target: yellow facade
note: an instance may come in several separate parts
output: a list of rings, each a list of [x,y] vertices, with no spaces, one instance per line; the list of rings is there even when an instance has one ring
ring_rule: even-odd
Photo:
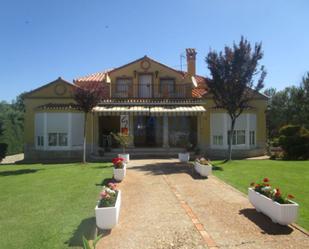
[[[36,141],[35,134],[35,113],[43,113],[79,112],[73,109],[59,108],[41,108],[49,104],[60,104],[62,105],[75,103],[72,94],[74,85],[67,82],[59,78],[59,79],[31,92],[26,96],[25,103],[26,108],[25,121],[25,153],[29,150],[35,151],[35,145]],[[170,78],[174,79],[176,85],[188,83],[193,84],[191,77],[187,74],[179,72],[146,57],[112,71],[105,78],[104,84],[110,85],[109,91],[112,91],[113,86],[118,78],[131,78],[134,85],[138,85],[140,75],[146,73],[152,75],[153,83],[153,87],[158,87],[161,78]],[[197,115],[197,134],[198,146],[201,151],[209,151],[211,140],[211,127],[210,123],[211,113],[223,113],[225,110],[216,109],[213,101],[207,94],[205,98],[201,98],[197,100],[192,99],[192,101],[198,101],[198,104],[205,106],[206,112],[202,115]],[[245,113],[252,113],[256,114],[256,142],[259,146],[260,152],[264,150],[266,139],[266,127],[265,112],[267,105],[267,99],[259,94],[249,103],[250,107]],[[99,142],[99,117],[97,113],[89,113],[87,119],[87,144],[91,147],[92,153],[96,153]],[[184,98],[173,105],[183,105],[188,100]],[[148,100],[150,106],[153,100]],[[132,90],[137,92],[137,89]],[[161,102],[165,100],[160,99]]]

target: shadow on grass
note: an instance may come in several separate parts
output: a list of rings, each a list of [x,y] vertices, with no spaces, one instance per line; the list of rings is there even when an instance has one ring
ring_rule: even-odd
[[[12,176],[17,175],[28,174],[35,173],[40,170],[44,170],[42,169],[22,169],[18,170],[4,171],[0,172],[0,176]]]
[[[216,165],[213,165],[212,168],[212,170],[218,171],[222,171],[225,170],[221,167]]]
[[[112,165],[100,165],[102,166],[98,166],[90,167],[93,169],[102,169],[111,168],[114,166]]]
[[[134,166],[129,168],[129,170],[137,170],[147,172],[154,175],[164,175],[179,174],[184,173],[189,175],[194,179],[198,180],[203,179],[207,179],[207,177],[203,177],[198,174],[194,169],[194,168],[193,164],[189,163],[177,163],[174,162],[170,163],[160,163],[148,164],[140,166]]]
[[[106,236],[110,234],[111,230],[98,230],[96,227],[96,221],[95,217],[90,217],[81,221],[81,222],[74,232],[73,232],[72,236],[69,240],[64,243],[65,244],[69,247],[83,247],[83,242],[82,240],[83,236],[88,240],[93,240],[96,236],[96,232],[98,236],[102,234],[102,237]]]
[[[112,178],[105,178],[101,183],[97,183],[94,185],[99,186],[106,186],[110,183],[118,183]]]
[[[285,235],[289,234],[293,232],[293,229],[288,226],[283,226],[272,222],[270,218],[261,213],[258,212],[254,209],[250,208],[246,208],[239,211],[239,214],[244,216],[254,223],[263,230],[261,234],[278,235]]]

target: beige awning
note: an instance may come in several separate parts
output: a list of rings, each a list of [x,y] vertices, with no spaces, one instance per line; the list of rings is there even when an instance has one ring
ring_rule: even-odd
[[[165,115],[172,116],[189,116],[200,115],[206,112],[206,111],[205,107],[201,106],[98,106],[93,109],[93,111],[98,113],[101,115],[116,115],[129,114],[139,116],[143,115],[150,116],[161,116]]]
[[[206,111],[205,107],[201,106],[156,106],[150,108],[150,114],[154,116],[160,116],[164,115],[173,116],[190,116],[202,114],[206,112]]]
[[[143,115],[149,115],[149,107],[139,106],[98,106],[93,109],[94,112],[97,112],[102,115],[119,115],[124,114]]]

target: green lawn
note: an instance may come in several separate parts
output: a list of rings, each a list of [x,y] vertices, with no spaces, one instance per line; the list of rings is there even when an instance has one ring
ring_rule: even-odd
[[[96,204],[103,180],[112,176],[112,171],[111,164],[101,163],[99,164],[68,164],[46,165],[37,164],[35,165],[14,165],[0,166],[0,248],[22,249],[81,248],[81,236],[84,235],[89,238],[94,234],[95,224],[94,208]]]
[[[213,163],[220,168],[212,173],[241,191],[247,194],[247,189],[250,183],[261,180],[266,177],[270,179],[272,186],[281,188],[284,193],[293,194],[296,198],[294,200],[300,204],[299,217],[297,223],[309,231],[309,161],[285,161],[263,160],[236,160],[225,164],[217,161]]]

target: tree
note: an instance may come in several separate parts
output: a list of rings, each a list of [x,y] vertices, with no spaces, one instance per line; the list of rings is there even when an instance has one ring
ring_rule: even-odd
[[[308,129],[309,129],[309,71],[303,78],[301,83],[299,86],[295,86],[287,87],[280,91],[270,94],[270,98],[268,108],[266,113],[268,130],[269,138],[272,139],[279,136],[279,131],[280,127],[290,124],[295,125],[300,125]],[[270,91],[266,90],[266,95]]]
[[[284,153],[284,159],[293,160],[293,159],[300,160],[304,160],[309,159],[309,131],[303,127],[298,125],[287,125],[282,127],[279,131],[279,135],[280,135],[278,140],[279,146],[283,149]]]
[[[253,49],[248,41],[242,37],[239,44],[234,43],[232,48],[225,45],[224,52],[210,51],[205,60],[212,77],[208,82],[208,87],[213,95],[214,101],[217,106],[226,110],[230,117],[231,121],[231,125],[228,138],[229,142],[228,151],[228,160],[232,160],[232,140],[236,120],[248,105],[248,103],[258,91],[262,89],[264,85],[263,83],[266,73],[263,66],[259,67],[259,62],[263,56],[262,47],[261,43],[256,43]]]
[[[83,150],[83,163],[86,163],[86,139],[87,123],[87,119],[88,113],[90,113],[94,107],[98,104],[103,97],[103,86],[98,84],[97,85],[91,84],[80,87],[76,86],[73,93],[74,100],[75,100],[80,110],[84,112],[84,119]]]

